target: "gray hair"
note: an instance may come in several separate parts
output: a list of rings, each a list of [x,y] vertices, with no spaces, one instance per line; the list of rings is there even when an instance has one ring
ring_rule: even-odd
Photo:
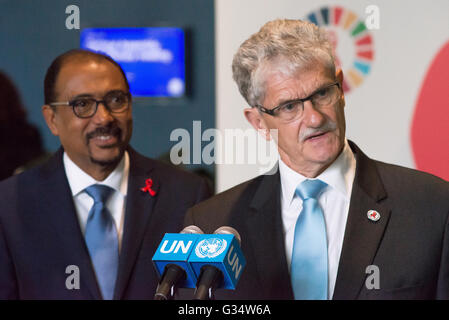
[[[276,67],[280,67],[280,72],[289,75],[301,69],[320,63],[335,74],[335,65],[332,51],[332,47],[327,37],[326,31],[309,22],[298,20],[277,19],[266,23],[258,32],[254,34],[241,45],[234,57],[232,65],[233,77],[238,86],[240,92],[250,106],[255,106],[263,100],[265,91],[264,82],[264,76],[269,69],[276,63]]]

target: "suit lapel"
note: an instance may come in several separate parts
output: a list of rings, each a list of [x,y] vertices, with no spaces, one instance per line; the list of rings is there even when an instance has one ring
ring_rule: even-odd
[[[250,205],[250,213],[246,220],[246,226],[248,242],[252,249],[247,251],[254,253],[255,264],[260,281],[263,281],[266,290],[265,295],[269,297],[276,296],[277,299],[291,299],[293,296],[286,259],[282,222],[281,218],[280,189],[280,179],[279,170],[276,174],[263,176],[262,181]]]
[[[43,212],[39,212],[39,215],[44,215],[51,227],[52,233],[45,236],[50,237],[54,236],[53,242],[64,248],[64,252],[55,252],[54,257],[64,257],[61,261],[70,261],[79,267],[81,275],[80,279],[82,288],[86,286],[93,299],[101,299],[101,294],[96,281],[96,277],[93,269],[88,251],[80,228],[75,209],[71,191],[69,186],[62,161],[63,150],[62,147],[42,169],[43,184],[39,187],[40,191],[33,193],[40,198],[35,199],[37,208],[42,208]]]
[[[139,156],[129,147],[130,165],[130,169],[127,194],[124,225],[123,238],[119,263],[118,277],[115,290],[114,299],[121,299],[137,257],[149,219],[152,214],[154,206],[158,198],[160,187],[160,179],[156,176],[157,172],[153,171],[152,168],[145,167],[143,163],[139,160]],[[145,187],[147,178],[151,178],[153,182],[151,189],[157,192],[155,196],[152,196],[147,192],[142,191],[141,188]]]
[[[390,217],[390,209],[380,202],[387,197],[387,195],[377,170],[374,161],[370,159],[353,143],[349,142],[351,147],[355,154],[357,166],[352,191],[351,199],[343,244],[333,299],[356,299],[363,285],[366,277],[365,271],[368,265],[372,264]],[[367,213],[370,210],[376,210],[381,216],[379,220],[375,222],[367,218]]]

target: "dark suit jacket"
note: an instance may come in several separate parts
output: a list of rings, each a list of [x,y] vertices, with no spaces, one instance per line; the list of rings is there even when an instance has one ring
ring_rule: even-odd
[[[369,159],[356,145],[349,142],[357,160],[355,177],[333,299],[449,299],[449,183],[426,173],[380,162]],[[235,291],[218,290],[216,298],[245,299],[293,299],[285,252],[280,199],[280,176],[278,171],[275,175],[260,176],[237,186],[193,207],[186,216],[185,225],[194,224],[211,234],[218,226],[228,225],[238,229],[242,239],[242,249],[246,257],[247,264]],[[374,283],[367,276],[374,275],[373,271],[365,272],[368,265],[378,265],[380,278],[380,289],[368,289],[364,282]],[[376,223],[367,218],[367,210],[376,210],[382,216]]]
[[[88,251],[80,228],[62,160],[63,149],[60,149],[45,165],[11,178],[0,183],[0,299],[101,299],[101,295],[98,287]],[[187,209],[196,203],[207,198],[210,194],[206,181],[199,177],[154,160],[141,156],[129,147],[130,167],[123,236],[114,299],[152,299],[157,285],[158,280],[151,259],[165,232],[179,232],[182,227],[182,220]],[[65,283],[70,274],[65,273],[68,265],[75,265],[79,267],[80,275],[80,289],[67,290]],[[157,193],[154,197],[140,190],[148,177],[153,180],[153,188]]]

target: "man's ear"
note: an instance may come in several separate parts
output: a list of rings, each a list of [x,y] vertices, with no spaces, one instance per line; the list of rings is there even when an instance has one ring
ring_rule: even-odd
[[[340,85],[341,89],[342,93],[341,91],[342,97],[341,95],[342,105],[344,108],[345,104],[345,99],[343,89],[343,81],[344,77],[343,72],[341,68],[338,68],[336,71],[336,78]]]
[[[266,140],[271,140],[270,132],[262,116],[259,111],[256,107],[251,107],[253,108],[245,108],[244,110],[244,114],[247,120],[253,127],[255,129],[261,134],[263,135]]]
[[[343,72],[341,68],[338,68],[336,71],[336,75],[335,75],[337,80],[340,84],[341,85],[342,85],[344,76],[343,77]]]
[[[43,116],[46,122],[46,123],[53,135],[58,136],[59,134],[58,129],[56,123],[56,112],[51,106],[47,105],[43,105],[41,109],[42,111]]]

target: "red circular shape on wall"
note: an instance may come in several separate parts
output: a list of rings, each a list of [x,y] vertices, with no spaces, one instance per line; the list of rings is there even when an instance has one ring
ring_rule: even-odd
[[[431,173],[449,181],[449,42],[447,42],[439,51],[431,63],[423,83],[417,100],[412,122],[411,131],[411,143],[416,166],[420,170]]]

